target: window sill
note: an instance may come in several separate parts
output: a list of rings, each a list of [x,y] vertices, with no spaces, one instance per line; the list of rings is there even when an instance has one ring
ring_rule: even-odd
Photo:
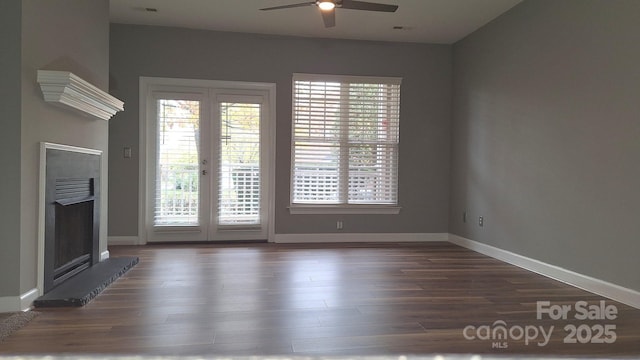
[[[401,207],[394,205],[290,205],[289,210],[290,214],[399,214]]]
[[[202,232],[201,226],[197,225],[153,225],[153,231],[157,233],[198,233]]]

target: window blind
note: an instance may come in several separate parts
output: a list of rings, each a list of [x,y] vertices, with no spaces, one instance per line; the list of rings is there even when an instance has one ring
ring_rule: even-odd
[[[358,204],[397,204],[400,85],[400,78],[378,78],[295,74],[293,80],[293,107],[292,204],[335,204],[339,205]]]
[[[157,162],[154,226],[199,226],[199,193],[200,189],[198,148],[200,121],[200,101],[161,99],[156,101],[157,111]]]
[[[218,225],[260,225],[261,174],[260,163],[260,120],[261,104],[220,102],[220,152],[218,221]]]

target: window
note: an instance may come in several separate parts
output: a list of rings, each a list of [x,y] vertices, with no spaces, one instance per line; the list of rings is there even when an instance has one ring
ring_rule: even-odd
[[[379,208],[397,205],[400,83],[400,78],[379,78],[321,75],[293,74],[293,129],[291,209],[313,206],[348,208]]]

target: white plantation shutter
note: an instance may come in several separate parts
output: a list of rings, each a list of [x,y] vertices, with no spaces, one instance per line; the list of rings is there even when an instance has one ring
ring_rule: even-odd
[[[260,126],[261,104],[257,103],[235,102],[223,102],[219,102],[221,119],[220,126],[220,152],[218,221],[218,225],[234,225],[257,226],[261,224],[260,213],[261,186],[260,151]]]
[[[199,226],[199,193],[200,189],[199,160],[200,102],[190,100],[160,99],[156,101],[157,111],[157,152],[154,221],[154,226]]]
[[[380,78],[295,74],[293,80],[293,145],[292,178],[292,204],[368,204],[397,205],[400,82],[399,78]]]

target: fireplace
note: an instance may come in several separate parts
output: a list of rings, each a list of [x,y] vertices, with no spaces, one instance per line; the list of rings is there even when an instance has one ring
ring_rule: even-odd
[[[65,281],[87,269],[99,262],[100,194],[100,153],[91,151],[83,152],[76,148],[66,149],[46,148],[45,184],[44,189],[45,194],[44,255],[44,272],[43,291],[47,293]]]

